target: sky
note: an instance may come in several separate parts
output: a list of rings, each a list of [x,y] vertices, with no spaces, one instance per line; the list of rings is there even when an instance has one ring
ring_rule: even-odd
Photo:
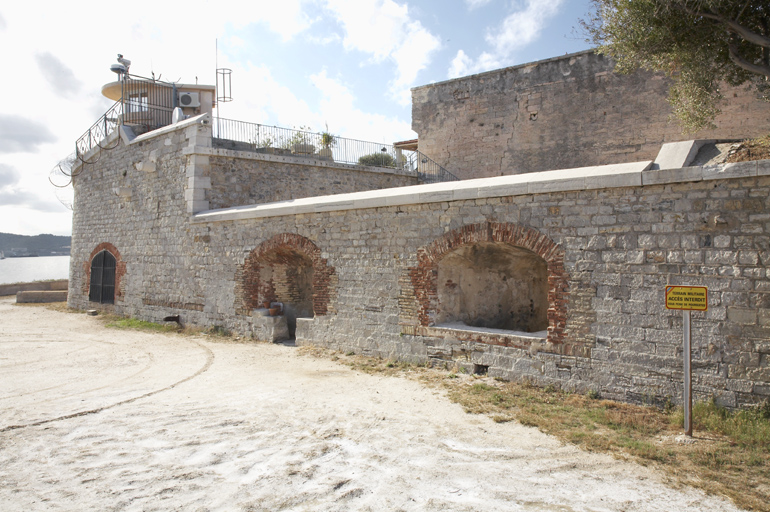
[[[154,2],[142,0],[115,2],[82,0],[55,2],[33,0],[0,4],[0,174],[0,233],[71,235],[72,212],[58,199],[68,195],[48,182],[51,169],[73,152],[75,142],[114,103],[101,95],[101,86],[117,78],[109,69],[119,52],[132,61],[130,73],[142,76],[154,75],[165,81],[215,85],[215,68],[231,68],[232,101],[218,105],[219,117],[285,127],[303,127],[355,139],[389,143],[418,137],[411,129],[411,93],[409,88],[589,49],[577,27],[590,10],[590,0],[283,0]]]

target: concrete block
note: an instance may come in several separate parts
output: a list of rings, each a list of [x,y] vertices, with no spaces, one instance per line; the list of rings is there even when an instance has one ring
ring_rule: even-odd
[[[211,183],[211,178],[207,176],[203,177],[199,176],[194,176],[192,177],[188,177],[188,188],[193,189],[211,189],[212,184]]]
[[[560,192],[576,190],[583,190],[585,187],[585,177],[574,177],[572,178],[556,179],[552,180],[532,182],[528,184],[528,193],[533,194],[539,194],[555,192]]]
[[[16,295],[16,303],[39,303],[62,302],[67,301],[68,292],[65,290],[51,290],[47,291],[19,291]]]
[[[627,172],[623,173],[592,176],[587,176],[585,179],[585,189],[597,189],[623,187],[636,187],[642,185],[642,177],[641,172]]]
[[[201,188],[189,188],[184,191],[185,199],[187,201],[204,201],[206,198],[206,190]]]
[[[285,315],[275,316],[260,316],[252,315],[253,327],[253,336],[259,340],[273,342],[284,341],[290,339],[287,321]]]
[[[202,200],[187,200],[187,213],[196,213],[210,209],[209,208],[209,202]]]
[[[519,183],[506,183],[489,186],[484,186],[476,188],[478,198],[514,196],[527,194],[530,193],[530,189],[529,184],[525,182]]]
[[[60,290],[68,290],[68,280],[56,280],[54,281],[39,281],[27,283],[17,283],[0,285],[0,296],[8,296],[15,295],[20,291],[37,291]]]
[[[653,164],[653,169],[678,169],[688,167],[704,144],[713,143],[713,140],[692,140],[663,144]]]
[[[724,179],[750,177],[755,177],[758,173],[758,161],[750,161],[748,162],[742,162],[732,163],[703,167],[703,180],[709,180]]]
[[[645,186],[660,184],[679,183],[685,182],[700,181],[703,179],[703,167],[685,167],[687,168],[658,170],[651,169],[642,173],[642,184]]]

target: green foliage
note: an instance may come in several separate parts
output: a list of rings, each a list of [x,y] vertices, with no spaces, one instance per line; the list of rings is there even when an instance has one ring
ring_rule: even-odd
[[[704,403],[696,403],[693,408],[693,415],[696,429],[701,429],[720,433],[731,438],[733,442],[743,447],[753,447],[763,450],[766,454],[770,454],[770,414],[770,407],[767,402],[753,409],[744,409],[733,411],[728,410],[718,405],[714,400]]]
[[[118,318],[113,321],[108,322],[106,326],[111,328],[136,330],[154,332],[175,332],[179,330],[178,325],[170,323],[166,324],[160,324],[141,320],[133,318]]]
[[[665,73],[675,81],[669,92],[669,100],[685,132],[692,132],[713,126],[713,120],[720,111],[719,106],[722,97],[719,86],[722,81],[732,85],[753,84],[766,99],[770,99],[770,5],[764,0],[593,0],[595,11],[590,18],[581,22],[591,41],[599,46],[599,51],[612,57],[616,62],[618,72],[631,72],[639,68]]]
[[[374,153],[363,156],[359,158],[358,163],[361,165],[382,167],[396,168],[396,161],[390,154],[381,152],[379,153]]]
[[[307,132],[311,129],[306,126],[300,126],[299,128],[295,127],[291,136],[283,138],[277,146],[283,149],[290,150],[296,145],[311,144],[311,134]]]
[[[325,131],[321,135],[321,143],[324,148],[329,148],[334,147],[337,143],[336,135],[335,137],[329,130],[327,123],[325,126]]]
[[[254,144],[256,148],[267,148],[275,146],[275,142],[272,137],[268,136],[264,136],[262,137],[255,138],[251,141],[253,145]]]

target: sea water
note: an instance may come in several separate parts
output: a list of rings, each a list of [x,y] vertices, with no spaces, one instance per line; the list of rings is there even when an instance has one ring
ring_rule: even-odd
[[[0,284],[5,284],[21,282],[27,282],[56,279],[68,279],[69,271],[70,256],[43,256],[41,257],[25,257],[0,259]]]

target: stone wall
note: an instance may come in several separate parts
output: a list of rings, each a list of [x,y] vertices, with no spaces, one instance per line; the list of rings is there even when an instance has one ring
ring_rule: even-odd
[[[770,103],[758,99],[754,89],[723,87],[725,102],[716,121],[717,129],[684,135],[675,120],[670,120],[671,110],[666,98],[669,82],[661,75],[641,71],[628,75],[615,74],[610,59],[589,51],[419,87],[412,90],[412,126],[419,136],[419,150],[462,179],[504,175],[654,159],[662,143],[693,139],[743,139],[767,134],[770,115]]]
[[[419,184],[416,176],[390,169],[341,164],[312,158],[264,155],[249,152],[217,149],[213,151],[210,158],[211,174],[211,185],[209,205],[212,209],[251,204],[259,204],[321,195],[370,190]]]
[[[250,309],[265,293],[285,288],[291,301],[291,269],[300,266],[313,288],[313,318],[296,317],[296,342],[317,344],[346,351],[461,368],[513,380],[524,379],[584,391],[592,388],[608,398],[659,403],[681,397],[681,313],[664,308],[664,286],[685,284],[709,287],[709,311],[693,313],[694,393],[699,400],[714,395],[721,404],[737,406],[770,398],[770,161],[650,172],[649,164],[603,168],[594,173],[564,171],[357,193],[301,201],[296,205],[272,205],[188,214],[190,175],[210,170],[199,159],[208,128],[191,120],[157,135],[149,134],[102,154],[96,163],[82,167],[76,177],[69,304],[80,309],[98,308],[153,321],[178,313],[183,324],[219,326],[244,334],[265,332],[265,320]],[[547,268],[547,332],[518,332],[436,324],[441,312],[440,285],[438,264],[446,254],[478,244],[505,244],[542,258]],[[125,266],[114,306],[88,303],[88,260],[98,247],[114,247]],[[137,171],[135,164],[154,154],[154,172]]]

